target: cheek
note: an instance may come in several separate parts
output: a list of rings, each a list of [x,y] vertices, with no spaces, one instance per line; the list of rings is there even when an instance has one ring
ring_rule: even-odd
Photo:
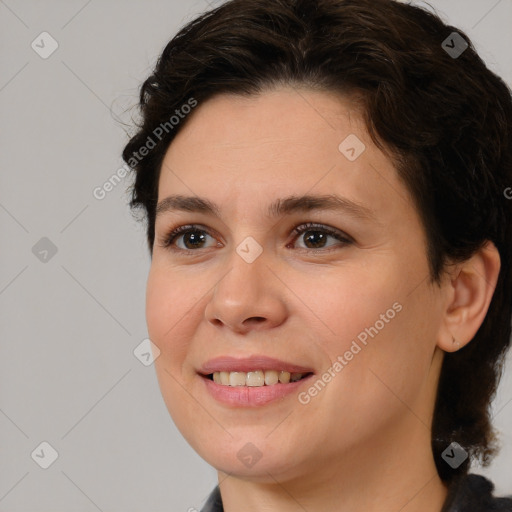
[[[414,270],[411,266],[406,273],[398,258],[385,264],[369,264],[363,268],[344,269],[324,277],[295,280],[295,292],[307,298],[307,304],[318,316],[319,335],[317,339],[320,347],[328,356],[324,372],[330,368],[336,376],[327,387],[326,398],[346,407],[350,410],[359,410],[363,416],[371,417],[385,402],[389,411],[400,404],[394,393],[406,401],[414,397],[427,375],[434,347],[436,322],[432,321],[435,305],[426,287],[421,285],[411,294]],[[334,361],[340,362],[341,357],[341,364],[333,368]],[[297,287],[302,281],[302,293]]]
[[[294,279],[294,292],[299,296],[316,316],[320,336],[331,359],[349,349],[352,341],[358,338],[364,343],[365,338],[370,339],[367,329],[377,324],[378,331],[384,331],[391,322],[398,316],[393,306],[400,298],[400,284],[402,279],[391,265],[368,265],[362,266],[348,265],[344,268],[335,268],[327,274],[321,270],[315,275]],[[381,315],[385,316],[386,324],[381,319]],[[298,283],[302,283],[299,289]]]
[[[149,328],[153,330],[154,335],[159,338],[172,338],[172,334],[181,327],[180,322],[185,319],[187,313],[200,298],[201,294],[194,288],[192,276],[185,276],[180,272],[168,267],[160,262],[153,262],[148,277],[146,289],[146,317]]]
[[[192,306],[189,295],[184,291],[188,290],[185,280],[177,273],[154,262],[151,267],[148,278],[146,290],[146,318],[149,337],[160,349],[160,356],[155,361],[154,366],[162,396],[169,412],[177,426],[188,441],[187,430],[190,420],[198,412],[193,410],[195,405],[187,391],[189,386],[183,373],[183,368],[187,355],[189,344],[186,325],[190,325],[190,310]]]
[[[186,353],[186,337],[184,330],[190,320],[188,314],[193,306],[193,298],[186,292],[187,285],[178,273],[163,269],[157,264],[152,264],[148,278],[146,290],[146,319],[149,337],[159,348],[161,352],[160,362],[165,359],[167,365],[174,367],[183,361]]]

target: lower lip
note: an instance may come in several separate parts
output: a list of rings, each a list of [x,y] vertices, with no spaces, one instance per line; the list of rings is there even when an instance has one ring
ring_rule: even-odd
[[[241,407],[256,407],[264,405],[276,400],[281,399],[297,391],[297,389],[312,378],[315,374],[310,375],[298,381],[286,383],[287,384],[279,383],[273,385],[255,386],[231,386],[218,384],[206,377],[200,376],[201,380],[204,381],[207,390],[213,398],[224,404]]]

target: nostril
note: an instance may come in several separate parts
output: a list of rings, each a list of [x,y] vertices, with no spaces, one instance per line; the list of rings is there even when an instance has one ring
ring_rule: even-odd
[[[243,323],[260,323],[265,321],[266,319],[263,317],[251,317],[250,319],[246,320],[247,321]]]

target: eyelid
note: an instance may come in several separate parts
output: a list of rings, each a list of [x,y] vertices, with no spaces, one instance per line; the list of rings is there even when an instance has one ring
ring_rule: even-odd
[[[312,222],[306,222],[300,224],[291,231],[298,236],[308,231],[313,231],[317,230],[326,233],[330,236],[339,240],[346,243],[355,243],[355,240],[349,235],[342,231],[338,229],[325,224],[318,223]]]

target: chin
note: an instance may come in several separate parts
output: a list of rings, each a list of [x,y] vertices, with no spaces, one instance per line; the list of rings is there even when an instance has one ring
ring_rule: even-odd
[[[294,444],[295,448],[287,445],[277,435],[273,440],[268,434],[272,429],[267,427],[263,433],[250,435],[254,430],[248,429],[246,435],[232,437],[225,432],[221,439],[203,435],[201,440],[188,438],[188,442],[197,453],[209,464],[219,471],[260,482],[276,483],[273,478],[286,479],[294,475],[302,464],[296,447],[300,442]]]

